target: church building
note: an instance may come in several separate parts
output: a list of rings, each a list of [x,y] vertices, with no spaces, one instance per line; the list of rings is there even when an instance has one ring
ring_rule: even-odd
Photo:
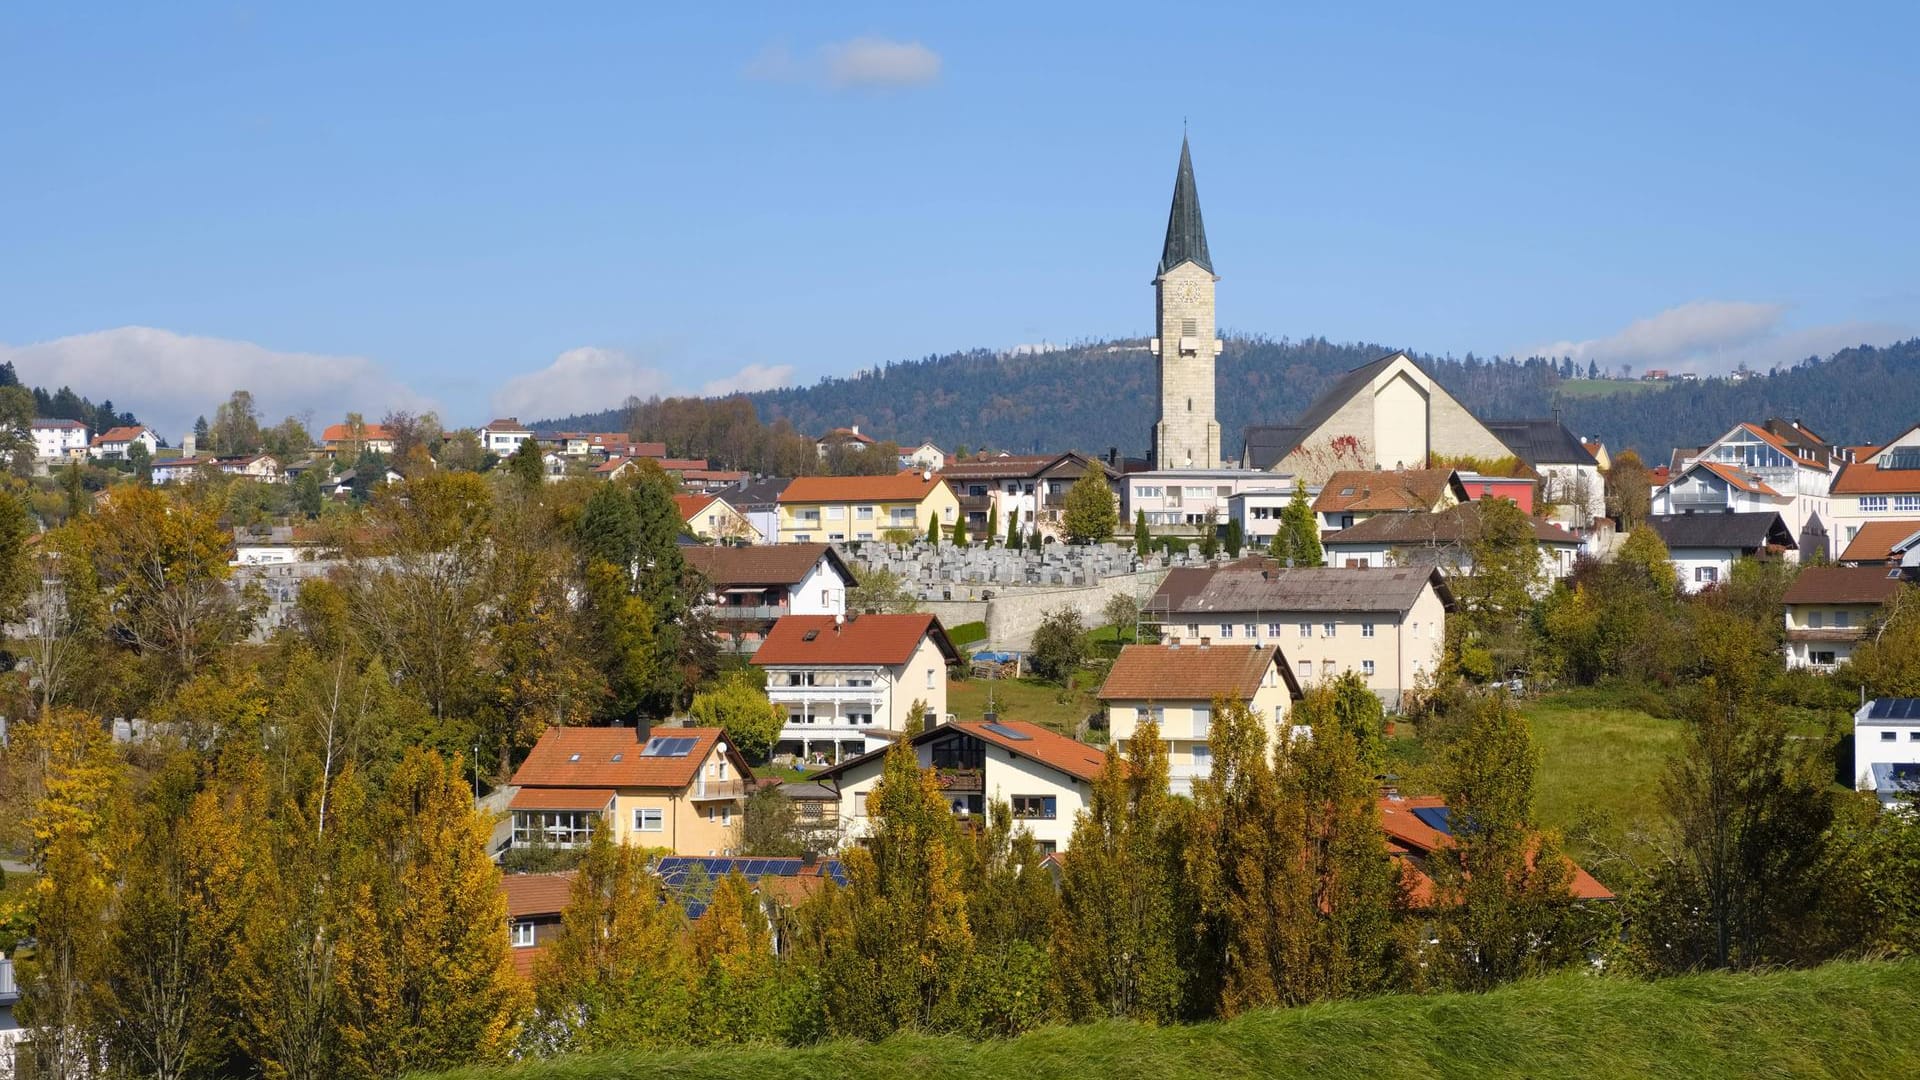
[[[1217,282],[1207,244],[1188,143],[1184,137],[1162,255],[1155,278],[1157,335],[1149,345],[1156,359],[1159,391],[1159,418],[1152,431],[1152,461],[1155,469],[1218,469],[1222,463],[1221,432],[1215,415],[1216,361],[1224,346],[1216,336],[1215,293]]]

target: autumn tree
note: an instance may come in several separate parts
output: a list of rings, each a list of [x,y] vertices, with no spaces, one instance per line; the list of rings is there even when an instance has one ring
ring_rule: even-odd
[[[1118,524],[1118,512],[1113,494],[1103,471],[1094,469],[1087,472],[1068,489],[1063,501],[1062,526],[1069,540],[1078,543],[1099,543],[1111,538]]]
[[[1061,878],[1060,909],[1050,950],[1062,1011],[1075,1019],[1127,1018],[1163,1023],[1179,1017],[1185,993],[1180,944],[1186,917],[1177,870],[1179,825],[1175,800],[1168,794],[1168,763],[1157,725],[1150,721],[1136,729],[1127,760],[1111,752],[1092,788],[1088,807],[1077,817]]]
[[[19,616],[35,584],[36,568],[28,548],[27,540],[34,530],[25,504],[10,490],[0,490],[0,622],[13,622]]]
[[[1461,671],[1481,681],[1504,676],[1524,667],[1530,640],[1528,633],[1534,595],[1545,579],[1533,521],[1510,499],[1492,498],[1471,504],[1477,511],[1463,554],[1470,572],[1450,576],[1459,612],[1448,620],[1450,655]]]
[[[1063,683],[1067,681],[1085,660],[1088,648],[1086,628],[1078,612],[1070,607],[1063,607],[1045,615],[1034,632],[1029,652],[1029,662],[1035,674],[1042,678]]]
[[[965,889],[968,900],[968,916],[975,940],[956,1003],[954,1030],[973,1038],[1008,1037],[1043,1025],[1051,1014],[1053,991],[1048,945],[1060,901],[1049,867],[1032,831],[1018,823],[1007,800],[996,800],[988,806],[986,827],[974,831],[966,845]]]
[[[761,760],[770,752],[785,721],[785,711],[770,703],[764,691],[745,678],[736,675],[707,690],[695,694],[689,708],[689,717],[697,724],[722,728],[737,749],[751,759]]]
[[[223,456],[231,456],[258,453],[263,443],[258,410],[250,391],[234,390],[227,401],[218,406],[209,431],[213,452]]]
[[[847,606],[850,613],[857,614],[871,613],[904,614],[917,610],[919,601],[906,581],[889,569],[875,565],[862,571],[858,583],[847,590]]]
[[[1920,697],[1920,588],[1906,586],[1886,603],[1855,650],[1843,676],[1869,696]]]
[[[829,931],[821,972],[827,1021],[833,1033],[876,1039],[903,1029],[928,1029],[950,1021],[973,946],[962,876],[964,858],[952,812],[931,773],[923,773],[908,740],[900,740],[886,753],[881,780],[867,797],[871,831],[867,846],[848,849],[843,859],[848,884],[843,896],[828,896],[838,915]]]
[[[1553,832],[1538,828],[1533,817],[1534,787],[1540,760],[1526,718],[1503,692],[1468,698],[1461,725],[1441,750],[1437,780],[1449,812],[1451,846],[1428,859],[1438,943],[1426,953],[1426,976],[1445,986],[1475,990],[1579,961],[1601,940],[1592,916],[1581,909],[1572,892],[1574,870]]]
[[[602,831],[594,835],[576,872],[560,930],[536,969],[534,1021],[530,1030],[533,1045],[542,1052],[595,1051],[669,1045],[683,1038],[690,1022],[695,977],[680,905],[664,894],[658,877],[648,870],[648,854],[642,849],[614,843]]]
[[[1612,456],[1610,467],[1605,477],[1604,499],[1606,512],[1615,519],[1618,529],[1630,531],[1644,524],[1650,513],[1653,483],[1652,474],[1635,450],[1629,449]]]
[[[1646,524],[1634,526],[1614,557],[1617,563],[1638,573],[1661,593],[1672,595],[1678,587],[1677,574],[1666,545],[1657,532]]]
[[[507,1059],[517,1037],[523,990],[510,962],[505,898],[499,887],[500,872],[489,857],[491,822],[475,805],[458,759],[415,748],[408,750],[365,815],[342,825],[364,835],[363,852],[350,863],[345,911],[338,930],[337,986],[341,1007],[340,1047],[345,1075],[375,1078]]]

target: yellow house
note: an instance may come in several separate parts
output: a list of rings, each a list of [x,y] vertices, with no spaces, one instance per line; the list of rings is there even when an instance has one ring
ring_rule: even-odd
[[[1138,726],[1150,719],[1158,723],[1161,741],[1168,747],[1170,788],[1177,794],[1191,794],[1193,782],[1211,775],[1210,725],[1216,699],[1245,702],[1266,728],[1268,747],[1275,746],[1301,691],[1278,647],[1254,645],[1131,645],[1122,649],[1098,695],[1106,705],[1112,747],[1125,753]]]
[[[512,846],[584,847],[594,833],[606,830],[614,842],[670,849],[675,855],[721,856],[734,854],[740,842],[746,801],[754,779],[746,762],[719,727],[657,728],[644,734],[629,727],[556,727],[547,729],[511,781],[518,789],[509,806],[513,820]]]
[[[758,544],[764,539],[745,516],[724,499],[714,495],[698,494],[675,495],[677,507],[684,524],[692,535],[708,541],[733,541]]]
[[[944,533],[958,518],[959,501],[945,480],[928,472],[908,470],[894,475],[801,477],[793,480],[778,498],[779,543],[839,542],[882,539],[889,530],[903,530],[923,535],[930,521],[938,520]]]

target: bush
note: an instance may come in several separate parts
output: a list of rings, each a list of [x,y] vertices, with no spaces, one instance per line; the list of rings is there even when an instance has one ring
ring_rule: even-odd
[[[1079,612],[1064,607],[1045,616],[1034,635],[1028,658],[1031,669],[1041,678],[1062,683],[1085,661],[1088,649],[1087,632]]]
[[[974,621],[957,625],[947,630],[948,638],[957,649],[964,649],[967,645],[986,640],[987,630],[984,621]]]

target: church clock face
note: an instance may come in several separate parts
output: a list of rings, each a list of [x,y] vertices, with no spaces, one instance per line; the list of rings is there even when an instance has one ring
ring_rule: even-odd
[[[1201,291],[1199,283],[1190,281],[1180,285],[1177,291],[1177,297],[1180,302],[1186,304],[1198,303],[1201,298]]]

